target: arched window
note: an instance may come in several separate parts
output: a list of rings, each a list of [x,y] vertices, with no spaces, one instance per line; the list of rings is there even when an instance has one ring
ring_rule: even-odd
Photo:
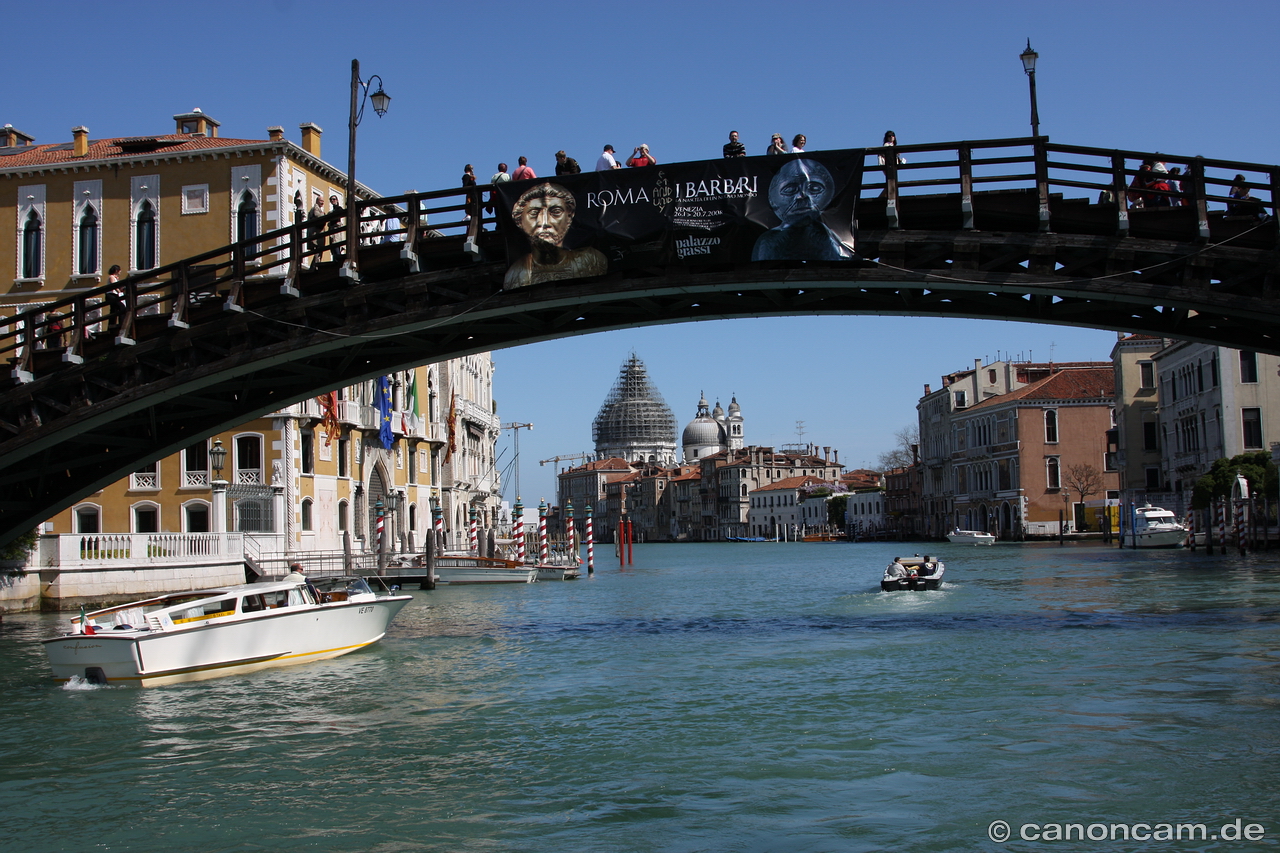
[[[416,504],[409,504],[408,529],[415,532],[418,528],[417,519],[417,508]]]
[[[96,211],[92,205],[87,205],[81,217],[79,224],[78,247],[78,274],[92,274],[98,272],[98,258],[99,220]]]
[[[301,530],[305,532],[312,532],[312,507],[313,503],[310,498],[304,498],[301,503],[300,513],[301,521]]]
[[[159,532],[159,507],[153,503],[140,503],[133,506],[134,532],[139,533],[154,533]]]
[[[337,511],[337,528],[339,532],[345,532],[348,530],[349,504],[345,499],[338,502]]]
[[[184,523],[186,532],[194,532],[205,533],[210,532],[210,505],[202,501],[194,501],[184,506]]]
[[[95,534],[101,532],[101,509],[95,505],[81,505],[75,509],[76,532],[83,534]]]
[[[262,436],[254,434],[236,436],[235,443],[236,457],[236,484],[260,485],[265,483],[262,454]]]
[[[1054,456],[1046,458],[1046,485],[1048,489],[1061,489],[1060,464],[1059,457]]]
[[[1045,434],[1045,443],[1058,443],[1058,414],[1056,410],[1052,409],[1048,409],[1044,411]]]
[[[242,241],[252,239],[258,236],[259,230],[258,207],[251,191],[245,190],[241,196],[237,212],[237,241]]]
[[[42,273],[42,224],[39,214],[33,209],[27,217],[23,230],[22,278],[38,278]]]
[[[156,264],[157,229],[156,212],[154,207],[149,200],[144,200],[139,208],[135,226],[135,258],[136,268],[142,270],[153,268]]]

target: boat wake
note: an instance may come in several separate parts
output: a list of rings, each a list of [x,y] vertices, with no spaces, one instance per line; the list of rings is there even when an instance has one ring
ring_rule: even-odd
[[[73,675],[67,681],[62,684],[62,689],[70,691],[90,691],[102,689],[107,689],[110,685],[94,683],[89,681],[83,677]]]

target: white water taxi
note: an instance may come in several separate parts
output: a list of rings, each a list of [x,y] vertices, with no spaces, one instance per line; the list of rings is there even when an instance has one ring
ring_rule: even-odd
[[[1130,547],[1171,548],[1183,546],[1188,536],[1188,528],[1179,522],[1173,512],[1165,509],[1148,505],[1135,508],[1131,528],[1125,532],[1124,538]]]
[[[150,686],[188,681],[336,657],[379,641],[390,623],[412,596],[375,593],[361,577],[341,577],[304,581],[299,578],[169,594],[88,613],[72,620],[72,632],[43,641],[56,679],[83,678],[92,683]]]
[[[981,531],[971,530],[963,530],[956,528],[952,532],[947,534],[947,538],[951,543],[982,545],[992,545],[997,540],[993,534]]]

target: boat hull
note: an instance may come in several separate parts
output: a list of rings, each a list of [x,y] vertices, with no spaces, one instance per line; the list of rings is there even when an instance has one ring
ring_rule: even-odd
[[[153,686],[198,680],[337,657],[379,641],[385,635],[388,625],[412,596],[395,596],[354,602],[267,612],[258,617],[179,630],[144,632],[100,631],[94,634],[72,634],[43,641],[55,679],[66,681],[74,676],[115,684]]]
[[[959,544],[992,545],[995,541],[995,536],[988,533],[977,531],[955,531],[946,535],[946,538],[953,543]]]
[[[1177,548],[1183,546],[1188,536],[1187,529],[1178,529],[1176,530],[1150,531],[1141,531],[1134,535],[1126,537],[1131,547],[1144,548]]]
[[[942,584],[942,577],[936,577],[907,579],[909,578],[882,579],[881,584],[882,591],[911,591],[938,590]]]
[[[455,585],[466,584],[521,583],[532,583],[538,579],[537,569],[529,566],[503,567],[473,566],[435,566],[435,573],[439,583]]]
[[[578,579],[580,576],[580,572],[579,568],[571,566],[536,565],[537,581],[558,581]]]

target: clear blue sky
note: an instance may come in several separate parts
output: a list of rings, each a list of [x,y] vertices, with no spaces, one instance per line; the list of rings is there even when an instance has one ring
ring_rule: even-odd
[[[1042,132],[1058,142],[1275,163],[1280,55],[1270,46],[1280,20],[1276,2],[952,2],[775,2],[345,3],[309,2],[117,3],[15,4],[4,12],[18,81],[7,87],[0,118],[42,142],[69,141],[72,126],[87,125],[93,138],[172,132],[171,115],[198,107],[222,122],[222,136],[260,138],[277,123],[297,142],[298,124],[312,120],[324,128],[324,159],[345,169],[350,60],[359,57],[364,75],[379,74],[394,101],[382,120],[369,111],[360,129],[358,177],[385,195],[457,185],[465,162],[483,179],[524,153],[539,174],[551,172],[558,148],[590,165],[606,141],[624,153],[645,141],[660,162],[716,157],[729,129],[739,129],[750,153],[762,153],[772,132],[807,134],[811,150],[873,145],[891,128],[903,144],[1028,135],[1028,86],[1018,56],[1029,38],[1040,55],[1037,77]],[[525,502],[555,495],[551,470],[537,460],[591,449],[590,423],[629,351],[640,354],[683,428],[704,389],[711,403],[738,394],[751,444],[794,442],[796,420],[805,421],[806,440],[837,447],[847,465],[871,463],[913,419],[922,384],[1000,352],[1058,361],[1108,358],[1112,332],[977,321],[859,317],[768,319],[679,325],[602,334],[497,352],[496,392],[503,420],[535,423],[520,438]],[[915,344],[886,355],[885,343],[909,337]]]

